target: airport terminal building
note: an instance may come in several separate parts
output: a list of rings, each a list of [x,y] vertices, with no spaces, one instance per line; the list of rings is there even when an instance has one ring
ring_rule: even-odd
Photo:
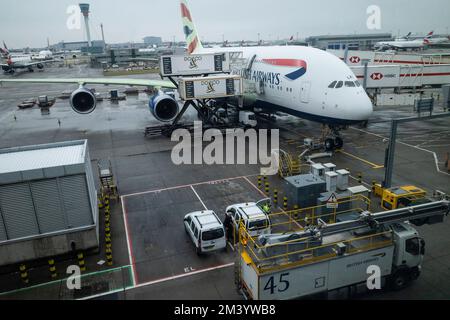
[[[389,33],[375,33],[373,34],[365,34],[343,35],[327,35],[311,36],[305,39],[308,45],[322,49],[346,49],[347,47],[351,50],[371,50],[376,43],[382,41],[391,41],[393,36]]]

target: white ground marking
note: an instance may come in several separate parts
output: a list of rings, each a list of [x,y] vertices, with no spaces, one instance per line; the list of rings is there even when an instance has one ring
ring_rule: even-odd
[[[192,190],[195,194],[203,206],[205,210],[208,210],[206,206],[196,191],[192,185],[190,186]]]
[[[229,267],[234,266],[234,262],[216,266],[197,270],[190,272],[176,275],[155,280],[143,283],[129,287],[115,290],[108,292],[98,294],[78,299],[79,300],[87,300],[96,298],[119,292],[123,292],[143,287],[152,285],[169,281],[194,275],[211,271],[225,268]]]
[[[450,176],[450,173],[445,172],[440,170],[439,166],[439,162],[436,153],[430,150],[429,150],[416,146],[400,141],[397,140],[397,143],[402,144],[406,146],[432,154],[434,158],[435,162],[436,169],[439,173],[443,174],[448,175]],[[376,136],[384,140],[384,139],[388,139],[388,138],[381,135],[377,134],[364,130],[356,128],[351,127],[351,129],[366,133],[371,135]]]

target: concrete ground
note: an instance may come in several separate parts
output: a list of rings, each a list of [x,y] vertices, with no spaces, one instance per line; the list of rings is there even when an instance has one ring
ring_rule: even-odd
[[[27,84],[6,84],[0,90],[0,148],[78,139],[87,139],[95,175],[98,160],[111,160],[122,200],[113,204],[112,231],[114,266],[98,265],[98,261],[105,260],[102,235],[100,252],[87,257],[89,280],[83,291],[75,294],[66,290],[62,281],[34,288],[36,284],[49,281],[48,267],[37,265],[30,271],[30,289],[23,290],[17,273],[0,273],[0,292],[16,290],[8,294],[0,295],[0,299],[29,298],[50,298],[54,299],[81,298],[100,294],[99,298],[114,299],[243,299],[234,288],[234,269],[235,253],[231,250],[198,257],[183,228],[183,217],[187,212],[209,208],[223,218],[225,206],[233,203],[259,200],[265,196],[258,188],[256,177],[260,172],[257,165],[174,165],[171,160],[171,152],[175,143],[164,137],[145,138],[143,133],[146,126],[158,124],[147,108],[148,96],[142,93],[115,104],[107,100],[98,103],[97,109],[89,115],[78,115],[71,110],[67,100],[59,100],[50,110],[50,115],[42,115],[37,107],[21,111],[15,106],[24,99],[44,94],[56,96],[63,91],[76,86]],[[399,127],[393,181],[393,185],[414,184],[429,191],[437,189],[450,193],[450,176],[444,167],[446,153],[450,151],[450,118],[423,122],[414,122]],[[318,161],[335,163],[340,168],[348,168],[354,178],[361,172],[364,184],[370,188],[371,180],[383,181],[384,150],[389,132],[389,119],[413,115],[411,107],[378,107],[367,128],[352,127],[343,132],[345,144],[342,151]],[[360,294],[356,298],[381,299],[448,299],[450,291],[450,222],[448,218],[444,223],[417,228],[427,243],[422,276],[403,291]],[[320,124],[282,115],[275,123],[263,124],[268,127],[280,128],[281,148],[297,154],[303,150],[302,143],[304,136],[320,136]],[[43,72],[17,74],[17,78],[34,77],[98,77],[102,71],[79,66],[69,69],[48,68]],[[59,279],[64,278],[64,267],[74,262],[69,259],[57,259]],[[269,178],[272,187],[281,188],[282,180],[276,176]],[[124,86],[95,86],[99,93]],[[194,119],[195,114],[190,110],[185,117],[189,120]],[[375,212],[377,199],[373,198]],[[358,183],[351,179],[352,186]]]

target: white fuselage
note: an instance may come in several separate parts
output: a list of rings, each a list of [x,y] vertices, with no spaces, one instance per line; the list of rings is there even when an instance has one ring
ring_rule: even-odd
[[[411,40],[393,41],[379,42],[375,44],[375,47],[389,47],[403,49],[417,49],[422,48],[425,46],[424,41],[423,39],[419,40]]]
[[[274,112],[279,111],[303,118],[327,124],[340,124],[344,125],[367,121],[373,111],[372,103],[349,67],[336,56],[316,48],[300,46],[264,46],[260,47],[241,47],[207,48],[201,49],[194,53],[242,52],[244,58],[248,61],[255,57],[249,72],[245,72],[245,68],[232,71],[242,75],[245,79],[263,87],[263,92],[257,94],[255,106]],[[329,88],[330,83],[342,81],[342,86],[338,88]]]

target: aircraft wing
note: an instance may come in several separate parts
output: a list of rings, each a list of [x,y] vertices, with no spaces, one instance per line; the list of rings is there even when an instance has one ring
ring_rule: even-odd
[[[113,79],[97,78],[55,78],[51,79],[0,79],[0,84],[12,82],[17,83],[56,83],[77,84],[81,85],[90,84],[118,85],[143,86],[147,87],[166,88],[170,88],[175,89],[176,87],[172,82],[168,81],[159,80],[137,79],[123,79],[117,78]]]

